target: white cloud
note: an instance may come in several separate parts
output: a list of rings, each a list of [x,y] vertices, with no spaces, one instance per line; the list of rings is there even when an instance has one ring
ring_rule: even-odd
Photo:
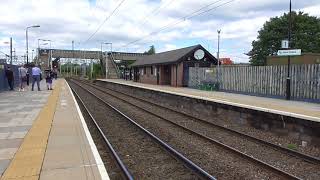
[[[160,50],[156,52],[161,52],[173,50],[178,48],[178,46],[174,44],[165,44],[163,48],[159,49]]]
[[[320,17],[320,3],[319,5],[313,6],[309,6],[305,8],[302,9],[302,11],[309,13],[311,15],[315,16]]]
[[[1,42],[8,41],[10,36],[14,38],[14,46],[19,54],[23,56],[25,49],[25,27],[38,23],[42,27],[29,30],[30,49],[35,49],[37,46],[37,39],[40,38],[53,40],[53,47],[71,49],[71,41],[74,39],[76,48],[99,49],[101,41],[112,42],[115,50],[128,43],[146,36],[164,26],[169,24],[168,29],[160,33],[149,36],[142,40],[121,49],[123,51],[145,51],[151,45],[156,43],[161,47],[160,50],[168,50],[178,47],[182,44],[187,44],[195,42],[204,42],[209,41],[216,45],[217,37],[216,29],[222,29],[222,47],[227,49],[226,55],[243,57],[239,55],[251,49],[251,41],[255,39],[258,31],[266,20],[274,16],[279,16],[288,10],[288,3],[283,1],[275,0],[259,0],[258,4],[256,0],[238,0],[224,6],[220,7],[200,16],[182,22],[174,26],[171,24],[180,20],[180,18],[189,14],[202,7],[214,2],[210,0],[163,0],[159,1],[143,0],[126,0],[118,10],[102,27],[98,33],[87,43],[83,44],[118,4],[120,0],[97,0],[94,5],[90,4],[88,0],[44,0],[40,1],[36,0],[1,0],[0,13],[0,51],[8,51],[7,47]],[[317,0],[310,0],[306,1],[293,1],[293,9],[301,9],[315,16],[320,16],[320,2]],[[228,1],[222,0],[204,9],[209,9]],[[154,9],[158,13],[153,15]],[[206,48],[206,43],[202,45]]]

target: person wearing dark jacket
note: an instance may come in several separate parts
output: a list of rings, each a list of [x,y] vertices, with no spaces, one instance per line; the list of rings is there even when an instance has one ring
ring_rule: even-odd
[[[52,82],[54,75],[52,71],[51,70],[47,70],[46,73],[46,77],[47,89],[49,90],[53,90],[52,87]]]
[[[7,78],[10,89],[10,90],[14,90],[13,87],[14,77],[13,72],[10,67],[6,67],[8,68],[5,70],[6,79]]]

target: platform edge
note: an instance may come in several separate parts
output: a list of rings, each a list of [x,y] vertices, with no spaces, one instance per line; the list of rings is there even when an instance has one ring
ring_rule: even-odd
[[[132,84],[128,84],[120,82],[109,81],[108,79],[96,79],[99,81],[106,82],[128,86],[136,87],[137,88],[141,88],[154,91],[181,96],[197,99],[214,102],[214,103],[218,103],[232,106],[260,111],[270,113],[296,118],[316,122],[320,122],[320,117],[311,116],[290,112],[273,109],[256,106],[232,102],[224,100],[212,99],[210,98],[193,95],[185,94],[177,92],[173,92],[165,90],[152,88],[148,87],[143,87],[138,85]]]
[[[72,92],[71,88],[67,82],[65,81],[68,87],[76,107],[78,114],[80,118],[83,129],[85,133],[90,146],[92,152],[96,162],[100,175],[102,180],[110,180],[109,176],[102,160],[95,144],[90,133],[79,106]]]

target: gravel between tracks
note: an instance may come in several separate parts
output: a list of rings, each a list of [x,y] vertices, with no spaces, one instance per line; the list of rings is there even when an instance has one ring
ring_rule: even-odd
[[[91,118],[82,105],[78,98],[76,96],[76,99],[82,112],[83,116],[85,120],[91,135],[97,148],[101,158],[104,163],[106,169],[108,173],[110,179],[115,179],[113,180],[120,179],[125,179],[125,177],[121,175],[123,174],[115,160],[111,152],[107,146],[95,125]]]
[[[121,102],[117,99],[110,97],[103,93],[95,90],[91,87],[85,85],[83,86],[95,92],[100,97],[109,102],[121,110],[158,136],[170,144],[176,149],[181,152],[190,159],[210,173],[215,175],[219,179],[280,179],[277,175],[270,171],[260,167],[253,163],[228,151],[192,134],[184,131],[179,128],[156,117],[146,113],[128,104]]]
[[[145,109],[171,121],[175,122],[183,126],[224,143],[260,160],[297,176],[304,179],[317,180],[320,176],[320,166],[317,164],[310,163],[300,158],[293,157],[285,152],[277,150],[271,147],[265,145],[261,143],[246,139],[246,138],[234,134],[213,126],[211,126],[196,119],[185,116],[179,113],[174,112],[133,98],[124,95],[117,92],[108,90],[108,93],[112,94]]]
[[[171,156],[149,137],[118,114],[113,111],[110,107],[107,107],[102,103],[83,90],[72,83],[70,83],[71,85],[81,97],[97,121],[97,122],[108,138],[110,142],[118,153],[122,160],[134,177],[136,179],[199,179],[192,171],[185,167],[182,163]]]

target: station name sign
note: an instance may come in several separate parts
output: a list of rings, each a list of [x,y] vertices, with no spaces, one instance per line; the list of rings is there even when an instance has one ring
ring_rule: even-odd
[[[278,50],[278,51],[277,55],[280,56],[297,56],[301,55],[301,49],[289,49],[285,50]]]

